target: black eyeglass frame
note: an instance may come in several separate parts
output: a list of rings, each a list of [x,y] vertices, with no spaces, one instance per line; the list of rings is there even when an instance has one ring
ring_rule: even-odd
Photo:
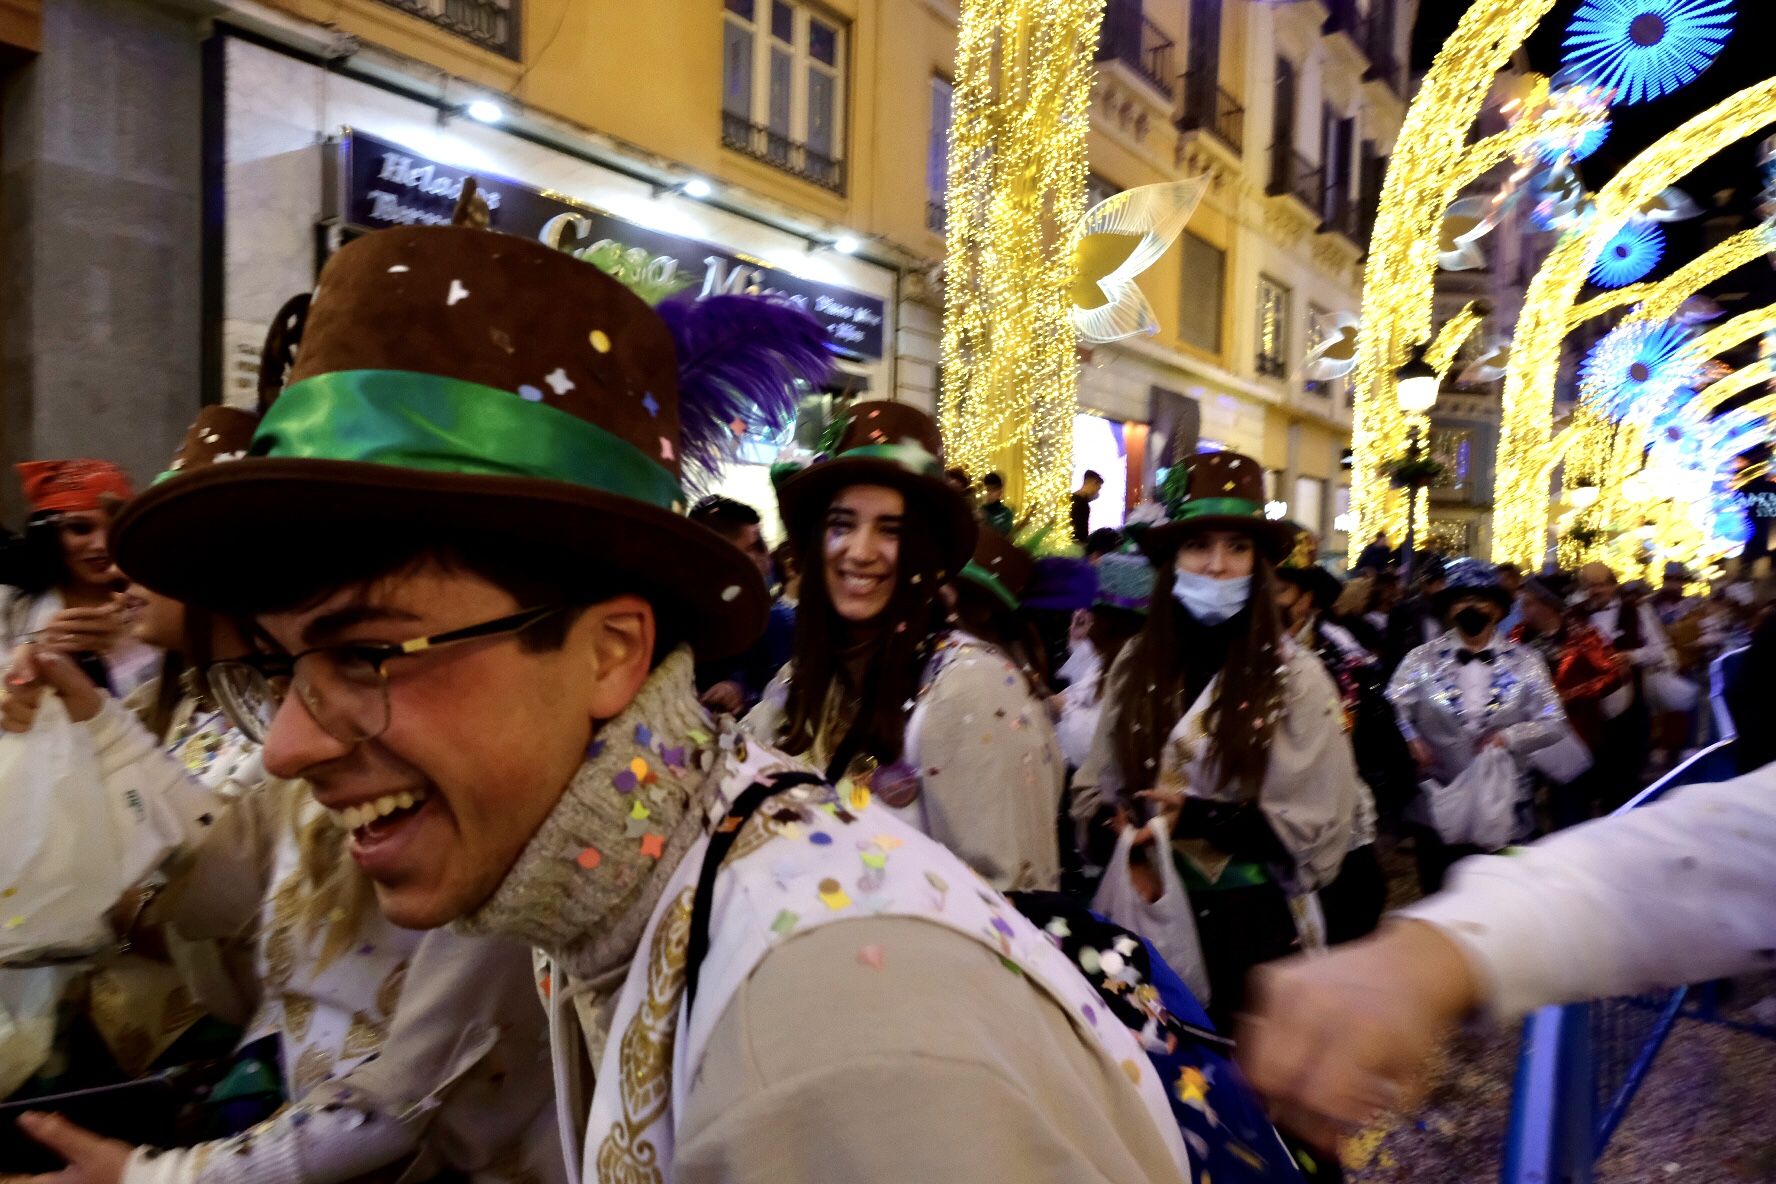
[[[238,718],[230,706],[236,697],[216,686],[218,672],[225,677],[231,669],[246,669],[272,689],[280,708],[294,684],[296,667],[303,659],[316,654],[344,654],[368,665],[381,681],[385,703],[383,731],[388,724],[386,663],[396,658],[416,655],[465,642],[518,635],[547,619],[574,606],[556,605],[530,608],[479,623],[402,642],[360,641],[313,647],[293,654],[259,652],[213,662],[204,670],[213,697],[229,716],[232,723],[256,742],[264,742],[256,721],[250,722]],[[292,687],[278,693],[272,680],[291,679]],[[374,739],[381,731],[354,739],[335,736],[342,741],[358,743]],[[305,708],[314,714],[305,697],[298,695]]]

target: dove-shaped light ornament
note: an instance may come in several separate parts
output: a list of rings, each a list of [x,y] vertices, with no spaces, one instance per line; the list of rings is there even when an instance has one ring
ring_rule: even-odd
[[[1303,378],[1308,381],[1331,381],[1349,374],[1355,367],[1360,320],[1355,314],[1340,312],[1324,318],[1321,324],[1322,340],[1309,351],[1304,361]]]
[[[1207,188],[1206,176],[1144,186],[1120,192],[1095,206],[1082,217],[1071,237],[1072,278],[1070,318],[1079,337],[1088,342],[1109,342],[1158,331],[1158,321],[1134,279],[1159,260],[1179,236]]]
[[[1482,348],[1457,377],[1458,384],[1467,386],[1487,384],[1503,378],[1508,370],[1511,339],[1499,337],[1494,339]]]
[[[1476,244],[1497,225],[1497,209],[1484,197],[1467,197],[1452,203],[1445,212],[1440,231],[1438,263],[1443,270],[1452,271],[1472,270],[1486,266],[1486,258]]]

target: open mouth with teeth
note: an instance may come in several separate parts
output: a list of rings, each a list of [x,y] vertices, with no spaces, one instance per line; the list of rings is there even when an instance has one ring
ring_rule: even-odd
[[[430,795],[422,790],[416,792],[403,792],[384,795],[375,799],[330,812],[331,817],[340,828],[349,832],[359,844],[371,844],[391,830],[414,817],[422,810]]]

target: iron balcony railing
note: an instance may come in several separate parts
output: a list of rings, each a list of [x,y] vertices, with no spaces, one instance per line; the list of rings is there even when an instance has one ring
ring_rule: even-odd
[[[520,0],[380,0],[384,4],[430,22],[476,44],[514,59],[520,59]]]
[[[751,122],[746,116],[724,111],[723,120],[723,142],[724,146],[837,193],[844,193],[846,181],[844,161],[831,158],[768,128]]]
[[[1356,18],[1355,37],[1371,64],[1364,79],[1379,79],[1396,92],[1401,92],[1401,70],[1392,41],[1393,23],[1385,18],[1379,8]]]
[[[1318,212],[1322,202],[1323,170],[1297,151],[1280,143],[1273,146],[1271,156],[1271,175],[1268,191],[1271,195],[1292,195],[1309,209]]]
[[[1181,77],[1182,102],[1177,123],[1181,131],[1201,130],[1209,132],[1237,153],[1243,152],[1245,108],[1208,73],[1188,72]]]
[[[1109,0],[1105,12],[1097,55],[1099,61],[1118,60],[1170,98],[1175,99],[1173,59],[1175,44],[1163,31],[1144,17],[1141,0]]]

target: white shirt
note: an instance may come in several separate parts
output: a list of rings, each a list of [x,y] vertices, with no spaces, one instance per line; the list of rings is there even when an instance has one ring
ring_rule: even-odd
[[[1450,889],[1403,911],[1404,916],[1435,924],[1463,948],[1483,980],[1494,1015],[1509,1020],[1541,1005],[1628,994],[1776,967],[1776,763],[1734,780],[1680,789],[1656,804],[1570,829],[1509,855],[1473,858],[1456,866]]]
[[[1638,608],[1641,630],[1641,648],[1630,651],[1622,651],[1636,667],[1651,668],[1670,665],[1671,653],[1663,626],[1649,604],[1643,603]],[[1618,598],[1605,607],[1590,614],[1590,622],[1608,642],[1617,646],[1619,614],[1623,604]]]

